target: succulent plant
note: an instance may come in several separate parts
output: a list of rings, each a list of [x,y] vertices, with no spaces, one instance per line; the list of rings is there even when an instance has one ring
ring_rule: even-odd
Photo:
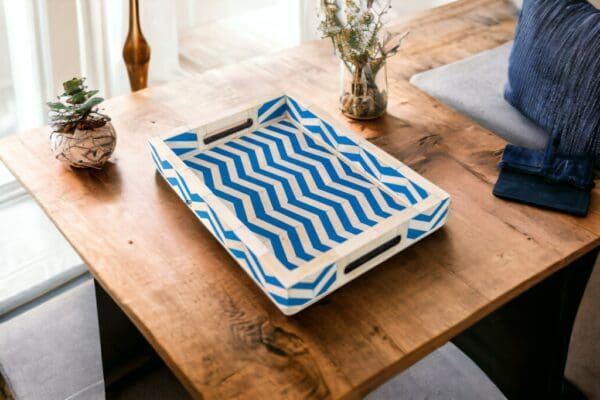
[[[49,115],[52,127],[55,132],[68,133],[73,133],[76,129],[85,130],[94,129],[104,126],[111,118],[98,112],[98,106],[104,99],[100,97],[93,97],[99,92],[96,90],[87,90],[87,86],[84,84],[85,78],[75,78],[63,83],[64,93],[57,97],[57,101],[47,103],[50,109]]]

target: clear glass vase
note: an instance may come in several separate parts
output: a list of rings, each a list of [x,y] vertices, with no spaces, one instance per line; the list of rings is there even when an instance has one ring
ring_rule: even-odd
[[[340,108],[343,114],[353,119],[366,120],[378,118],[385,113],[387,106],[387,69],[385,61],[377,63],[367,63],[363,65],[354,65],[341,61],[340,66],[340,79],[341,83]]]

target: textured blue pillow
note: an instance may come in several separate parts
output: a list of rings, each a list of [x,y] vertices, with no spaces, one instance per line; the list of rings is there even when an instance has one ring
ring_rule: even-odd
[[[596,167],[600,167],[600,11],[584,0],[525,0],[521,12],[509,64],[509,77],[505,92],[506,100],[552,135],[560,151],[570,154],[587,153],[594,156]]]

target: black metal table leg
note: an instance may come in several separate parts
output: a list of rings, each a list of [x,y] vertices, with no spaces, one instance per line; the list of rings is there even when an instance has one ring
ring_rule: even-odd
[[[593,269],[599,248],[596,248],[494,312],[452,340],[465,353],[480,367],[509,399],[576,399],[585,398],[573,385],[565,381],[564,374],[570,338],[577,311],[587,283]]]
[[[94,280],[98,317],[104,377],[107,398],[111,397],[112,392],[149,369],[162,365],[162,361],[150,345],[130,320],[103,289],[98,282]]]

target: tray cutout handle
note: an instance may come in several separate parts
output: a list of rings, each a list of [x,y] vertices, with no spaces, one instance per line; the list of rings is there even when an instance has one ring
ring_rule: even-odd
[[[347,274],[355,270],[367,262],[379,255],[399,244],[401,241],[401,234],[392,239],[385,242],[379,246],[373,249],[347,265],[344,269],[344,273]]]
[[[253,118],[249,118],[240,124],[234,126],[219,132],[203,138],[204,145],[206,145],[224,138],[228,136],[243,130],[249,128],[253,125]]]

